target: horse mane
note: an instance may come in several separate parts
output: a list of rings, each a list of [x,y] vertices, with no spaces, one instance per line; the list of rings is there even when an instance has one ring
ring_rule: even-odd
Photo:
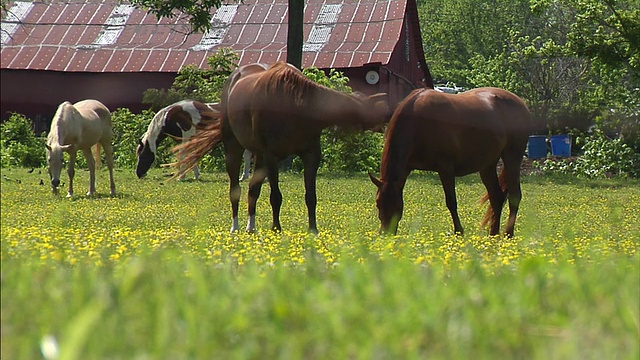
[[[142,142],[147,141],[151,138],[157,138],[162,131],[162,129],[164,126],[170,109],[177,104],[171,104],[159,110],[154,116],[141,140]],[[150,141],[148,146],[155,146],[155,142],[153,145]]]
[[[428,90],[425,88],[420,88],[414,90],[404,99],[399,103],[390,120],[385,133],[385,138],[393,139],[396,141],[406,141],[407,139],[401,139],[391,136],[393,132],[402,130],[398,129],[405,124],[398,124],[398,118],[403,117],[411,116],[413,105],[416,101],[418,97],[423,91]],[[405,146],[398,146],[391,143],[391,141],[385,141],[383,152],[381,158],[381,163],[391,166],[400,162],[390,161],[388,159],[391,155],[390,153],[399,149],[405,149]],[[387,168],[381,168],[381,179],[387,181],[392,180],[387,178],[391,169]],[[400,173],[400,169],[394,169],[395,176]]]
[[[304,100],[309,98],[310,92],[314,92],[320,89],[330,90],[330,89],[316,83],[303,75],[301,71],[289,64],[284,62],[275,62],[268,70],[261,74],[255,85],[256,94],[269,95],[276,94],[283,95],[285,99],[292,100],[294,104],[298,105],[302,104]]]
[[[47,136],[47,143],[49,146],[56,145],[60,145],[59,142],[61,137],[60,135],[61,127],[58,125],[61,119],[65,116],[68,111],[68,105],[72,106],[71,102],[65,101],[59,105],[55,113],[51,123],[49,132]]]

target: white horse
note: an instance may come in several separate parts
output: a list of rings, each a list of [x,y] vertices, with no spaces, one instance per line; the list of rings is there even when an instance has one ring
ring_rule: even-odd
[[[156,157],[158,145],[167,137],[171,137],[177,141],[186,142],[196,133],[196,126],[202,122],[209,121],[218,121],[220,114],[218,103],[209,103],[207,104],[192,100],[183,100],[167,106],[157,112],[149,125],[147,130],[140,141],[137,150],[137,154],[138,160],[136,168],[136,173],[139,178],[144,177],[148,171]],[[200,173],[197,164],[194,168],[194,174],[196,181],[199,177]],[[182,172],[179,179],[183,179],[186,173]],[[183,154],[178,154],[179,159],[185,156]]]
[[[82,151],[87,161],[90,177],[88,196],[95,195],[95,167],[100,164],[100,145],[104,148],[110,179],[110,194],[115,196],[115,185],[113,175],[114,163],[113,159],[112,140],[113,135],[112,131],[111,114],[107,107],[98,101],[90,99],[72,104],[66,101],[59,105],[52,121],[46,143],[48,167],[53,192],[57,194],[60,183],[60,175],[63,165],[63,152],[69,153],[69,163],[67,171],[69,178],[68,192],[67,197],[73,196],[73,180],[75,172],[74,168],[78,149]],[[94,152],[92,157],[92,147],[94,147]]]

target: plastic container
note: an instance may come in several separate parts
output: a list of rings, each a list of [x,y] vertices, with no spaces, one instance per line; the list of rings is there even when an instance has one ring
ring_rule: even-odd
[[[553,156],[566,157],[571,156],[571,136],[564,134],[562,135],[552,135],[550,139],[551,147],[551,152]]]
[[[530,135],[528,141],[528,155],[529,159],[538,159],[546,157],[547,153],[546,136],[542,135]]]

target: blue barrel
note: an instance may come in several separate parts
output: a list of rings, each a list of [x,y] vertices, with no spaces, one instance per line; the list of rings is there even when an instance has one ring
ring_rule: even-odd
[[[564,135],[555,135],[551,136],[550,140],[551,146],[551,152],[553,156],[565,157],[569,157],[571,154],[571,139],[570,135],[562,134]]]
[[[542,135],[530,135],[528,141],[528,155],[529,159],[537,159],[546,157],[547,153],[546,136]]]

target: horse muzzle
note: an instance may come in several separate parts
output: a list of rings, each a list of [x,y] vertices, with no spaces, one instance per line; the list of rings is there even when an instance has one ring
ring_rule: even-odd
[[[51,182],[52,188],[57,189],[60,184],[60,180],[58,179],[52,179]]]

